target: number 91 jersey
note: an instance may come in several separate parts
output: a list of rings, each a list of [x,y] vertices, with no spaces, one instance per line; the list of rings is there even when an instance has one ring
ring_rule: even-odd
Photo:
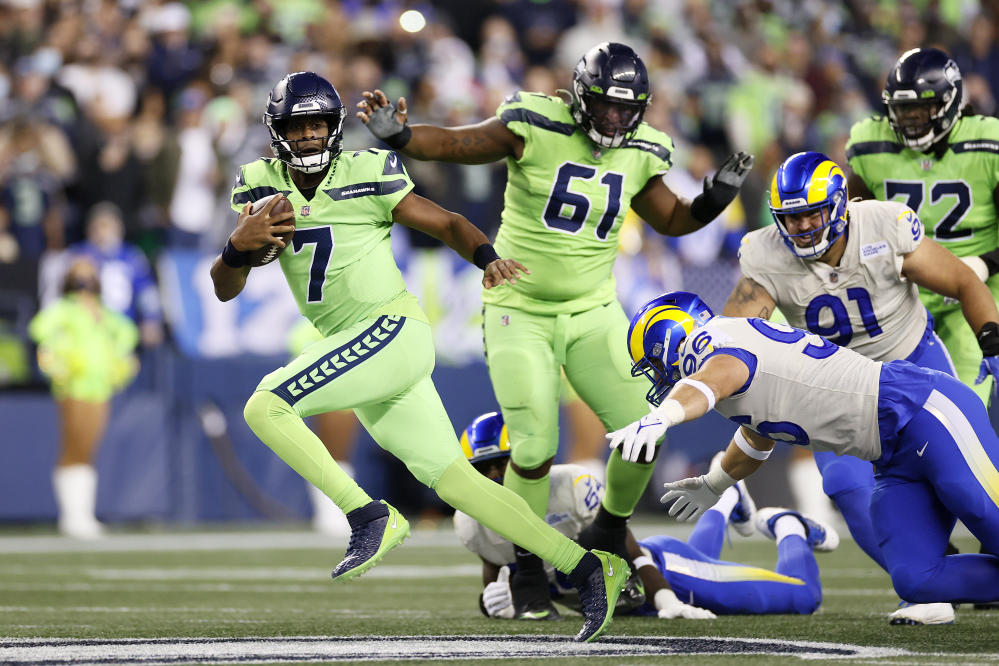
[[[821,337],[786,325],[755,318],[732,318],[717,316],[688,336],[680,348],[680,369],[684,378],[698,371],[706,360],[717,354],[729,354],[743,361],[749,369],[750,377],[742,388],[731,396],[718,402],[715,409],[728,419],[773,440],[870,460],[879,459],[881,452],[878,419],[879,382],[882,364],[836,345]]]
[[[509,130],[524,140],[522,159],[507,158],[508,175],[502,219],[495,246],[500,256],[516,259],[528,267],[532,273],[518,277],[517,283],[483,291],[483,301],[545,315],[580,312],[616,300],[612,269],[617,254],[619,229],[634,196],[653,178],[663,176],[671,166],[672,140],[665,134],[644,123],[619,148],[599,148],[577,126],[566,103],[559,98],[535,93],[520,92],[507,99],[497,110],[497,116]]]
[[[791,325],[821,335],[837,345],[848,347],[874,360],[887,361],[907,358],[920,343],[927,327],[927,314],[919,299],[918,287],[901,276],[902,259],[923,241],[923,229],[919,218],[903,204],[870,200],[848,202],[849,225],[845,253],[836,267],[820,261],[797,258],[788,250],[775,225],[745,234],[739,254],[742,273],[766,289]]]

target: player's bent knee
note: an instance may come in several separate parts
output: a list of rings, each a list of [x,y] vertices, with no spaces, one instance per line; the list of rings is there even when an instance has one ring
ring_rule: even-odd
[[[906,566],[894,568],[891,572],[892,584],[897,594],[902,600],[912,603],[930,603],[944,601],[936,587],[934,580],[935,567],[927,569]]]
[[[257,390],[251,395],[243,409],[244,418],[252,430],[259,435],[261,428],[267,425],[276,413],[285,412],[293,413],[293,409],[283,400],[266,390]]]
[[[870,464],[855,458],[850,458],[843,456],[825,465],[821,471],[824,493],[829,497],[834,498],[838,495],[862,488],[873,488],[873,470]]]

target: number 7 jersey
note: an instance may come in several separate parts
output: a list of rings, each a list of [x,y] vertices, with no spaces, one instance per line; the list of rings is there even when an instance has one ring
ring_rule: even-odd
[[[748,233],[743,238],[739,253],[741,273],[765,288],[792,326],[813,332],[875,360],[888,361],[907,358],[920,343],[927,328],[927,313],[920,300],[917,286],[900,275],[904,255],[915,250],[923,239],[923,228],[918,217],[902,203],[869,200],[848,202],[849,223],[844,254],[835,268],[816,259],[801,259],[787,248],[775,225]]]
[[[532,273],[518,277],[516,285],[505,285],[483,292],[483,303],[502,305],[544,315],[581,312],[616,300],[612,269],[617,254],[619,229],[633,198],[653,177],[661,177],[669,170],[673,143],[667,135],[642,122],[634,136],[615,149],[598,148],[577,126],[566,103],[559,98],[520,91],[497,109],[497,116],[509,130],[524,140],[522,159],[507,157],[507,179],[501,225],[494,245],[501,256],[521,261]]]
[[[284,194],[294,207],[296,228],[291,245],[280,255],[279,262],[302,314],[325,336],[367,318],[384,314],[426,319],[415,297],[407,291],[403,278],[392,253],[390,231],[393,224],[392,210],[415,187],[395,152],[369,149],[339,154],[311,200],[306,199],[292,182],[286,165],[275,159],[262,158],[241,167],[232,191],[231,206],[238,213],[248,203],[279,192]]]

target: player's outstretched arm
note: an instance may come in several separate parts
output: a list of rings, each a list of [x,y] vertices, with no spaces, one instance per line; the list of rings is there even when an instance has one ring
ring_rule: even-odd
[[[512,132],[497,118],[491,118],[475,125],[447,128],[424,124],[412,125],[407,124],[408,107],[404,98],[400,98],[397,104],[392,104],[381,90],[362,92],[364,99],[357,104],[359,111],[355,114],[368,128],[371,133],[394,149],[419,160],[431,160],[469,164],[482,164],[494,162],[509,156],[520,158],[523,152],[523,140]]]
[[[512,259],[504,259],[499,257],[485,235],[462,215],[444,209],[430,200],[410,192],[393,208],[393,221],[426,233],[449,246],[465,259],[483,270],[483,284],[487,289],[507,282],[514,284],[520,273],[529,273],[526,267]]]
[[[757,317],[765,319],[769,319],[772,315],[776,306],[775,301],[769,292],[759,284],[750,278],[743,276],[736,284],[725,305],[721,314],[728,317]]]
[[[963,315],[977,335],[987,323],[992,322],[999,324],[999,312],[991,292],[968,265],[933,239],[924,238],[914,250],[903,257],[901,272],[903,276],[921,286],[947,297],[957,299],[961,303]]]
[[[689,202],[678,196],[665,184],[661,176],[653,176],[631,202],[632,208],[658,233],[671,236],[685,235],[701,228],[717,217],[737,196],[740,188],[753,166],[753,156],[740,151],[728,157],[711,179],[705,179],[703,192]]]
[[[273,244],[286,247],[280,235],[294,230],[294,226],[280,223],[294,217],[292,211],[271,216],[272,209],[283,196],[278,194],[257,213],[250,214],[251,204],[246,204],[239,215],[236,226],[220,255],[215,260],[211,268],[211,274],[217,298],[224,302],[230,300],[240,293],[244,287],[250,268],[247,264],[248,255],[254,250]]]

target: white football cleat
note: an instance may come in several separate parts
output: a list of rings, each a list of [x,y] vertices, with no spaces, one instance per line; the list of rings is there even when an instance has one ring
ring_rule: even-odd
[[[840,539],[837,531],[829,524],[804,515],[794,510],[777,507],[767,507],[757,511],[756,518],[756,526],[759,532],[772,539],[776,540],[775,525],[778,519],[786,515],[790,515],[798,519],[805,528],[806,536],[806,541],[813,550],[823,552],[829,552],[834,550],[838,547]]]
[[[889,625],[928,625],[951,624],[955,622],[954,606],[950,603],[936,603],[910,604],[901,601],[902,607],[890,614]]]

